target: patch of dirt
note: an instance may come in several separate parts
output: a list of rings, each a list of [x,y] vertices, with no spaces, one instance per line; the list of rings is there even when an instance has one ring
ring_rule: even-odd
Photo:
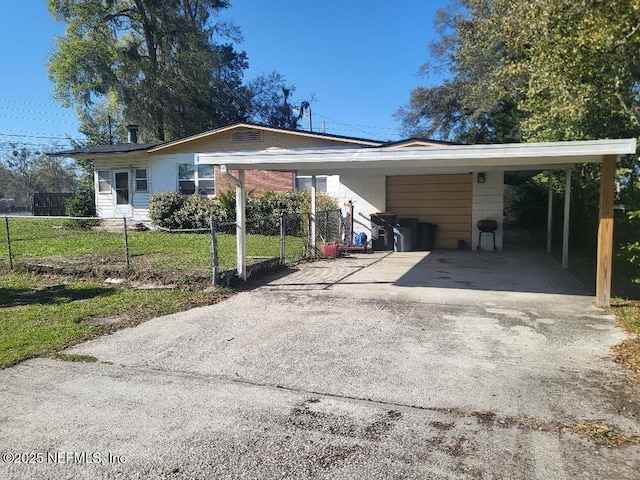
[[[432,423],[431,421],[431,426],[438,430],[444,431],[448,431],[452,429],[455,425],[454,423],[450,422],[445,422],[433,421]]]
[[[118,325],[127,321],[128,317],[122,314],[120,315],[116,315],[104,317],[99,317],[83,319],[83,323],[93,325],[108,325],[113,326]]]
[[[70,354],[58,352],[54,352],[47,356],[50,358],[62,361],[74,362],[83,363],[90,363],[97,362],[98,359],[95,357],[90,355]]]
[[[586,435],[598,444],[613,447],[623,446],[630,443],[638,443],[638,437],[634,435],[622,435],[616,432],[610,427],[604,424],[592,423],[578,423],[570,426],[571,430],[576,433]]]
[[[640,337],[636,335],[636,337],[628,339],[613,347],[615,354],[613,360],[617,363],[637,374],[634,378],[634,383],[640,384]]]
[[[543,422],[530,417],[521,416],[515,417],[509,416],[501,417],[492,412],[480,411],[474,411],[466,412],[455,408],[447,409],[434,409],[460,418],[471,417],[476,418],[479,423],[484,426],[494,426],[506,428],[515,426],[522,429],[535,430],[546,432],[570,432],[581,435],[586,436],[598,444],[610,447],[621,447],[630,444],[640,443],[640,439],[637,435],[631,434],[626,435],[618,432],[612,427],[602,423],[594,422],[567,424],[559,422]]]
[[[292,426],[298,429],[311,430],[349,438],[358,438],[370,441],[378,442],[391,431],[397,422],[403,415],[399,412],[391,409],[371,422],[364,424],[358,419],[351,418],[346,415],[338,415],[311,409],[311,404],[320,403],[320,399],[312,398],[295,406],[286,421],[287,425]]]
[[[379,441],[385,435],[390,432],[402,415],[400,412],[393,410],[389,410],[384,416],[366,426],[362,437],[368,440]]]
[[[343,462],[348,458],[363,451],[362,447],[358,445],[346,446],[339,446],[316,443],[316,448],[313,452],[309,452],[305,457],[305,463],[314,467],[307,468],[307,472],[309,475],[313,475],[316,468],[327,470]]]

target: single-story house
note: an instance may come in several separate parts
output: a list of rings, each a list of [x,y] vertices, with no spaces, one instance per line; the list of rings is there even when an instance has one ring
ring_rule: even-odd
[[[505,180],[529,172],[566,170],[566,184],[563,238],[563,266],[567,268],[571,168],[578,163],[601,163],[601,172],[596,293],[598,305],[608,305],[610,301],[613,237],[613,215],[616,162],[620,156],[636,153],[636,138],[611,140],[487,145],[416,145],[411,141],[374,147],[319,149],[273,149],[262,151],[213,152],[197,154],[194,162],[199,165],[216,165],[235,184],[237,207],[238,275],[246,279],[244,207],[246,172],[257,170],[292,171],[315,178],[319,175],[339,175],[338,198],[340,202],[353,202],[357,228],[365,231],[371,227],[370,216],[372,212],[388,211],[401,216],[412,217],[439,225],[435,248],[454,248],[461,239],[472,245],[479,220],[490,219],[497,221],[496,243],[499,250],[503,247],[502,220],[504,204],[503,196]],[[551,201],[548,214],[551,219]]]
[[[391,212],[400,217],[409,217],[439,225],[434,248],[455,248],[462,243],[474,247],[478,240],[478,222],[484,218],[497,221],[496,248],[503,249],[504,184],[507,180],[545,171],[565,170],[569,192],[571,166],[583,163],[600,163],[602,167],[601,179],[597,294],[600,305],[609,304],[613,225],[614,179],[617,158],[636,152],[636,139],[488,145],[457,145],[421,139],[409,139],[392,143],[309,132],[287,130],[251,124],[238,124],[176,141],[159,144],[128,144],[55,152],[59,156],[94,159],[95,165],[96,203],[100,217],[117,217],[148,218],[148,199],[154,192],[173,191],[213,195],[232,186],[236,188],[238,241],[238,275],[246,277],[244,221],[245,195],[252,190],[294,190],[296,179],[311,183],[314,194],[320,185],[341,204],[352,204],[354,209],[354,232],[364,231],[371,238],[371,212]],[[563,266],[567,265],[568,247],[568,224],[570,195],[566,195],[565,202],[563,241]]]
[[[102,218],[125,217],[137,220],[147,220],[149,199],[153,193],[173,191],[187,195],[197,193],[212,196],[233,188],[217,167],[195,163],[195,153],[202,152],[267,151],[273,149],[326,149],[381,146],[384,142],[359,138],[270,127],[247,123],[243,123],[206,132],[179,140],[167,142],[138,143],[135,125],[129,130],[129,142],[123,144],[95,146],[51,153],[47,155],[94,160],[95,202],[98,216]],[[283,192],[304,188],[310,180],[291,171],[251,170],[245,178],[246,191],[258,193],[266,191]],[[338,178],[323,179],[322,190],[337,190]]]

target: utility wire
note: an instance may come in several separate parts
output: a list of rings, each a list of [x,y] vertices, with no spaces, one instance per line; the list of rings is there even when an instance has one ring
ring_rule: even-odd
[[[26,109],[11,107],[0,105],[0,109],[7,110],[12,112],[16,112],[34,114],[49,115],[65,117],[74,118],[76,116],[68,113],[52,112],[34,110],[30,109]]]
[[[1,118],[5,118],[15,120],[24,120],[37,122],[41,122],[61,124],[76,125],[76,122],[56,120],[39,118],[23,117],[8,115],[0,115]]]
[[[21,134],[6,134],[0,133],[0,137],[11,137],[26,138],[50,140],[63,140],[67,141],[76,140],[80,140],[80,138],[76,137],[57,136],[49,135],[43,135]]]

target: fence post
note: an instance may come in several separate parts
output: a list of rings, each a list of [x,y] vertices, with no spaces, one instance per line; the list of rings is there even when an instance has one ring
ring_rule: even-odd
[[[219,264],[218,256],[217,235],[217,231],[215,219],[211,215],[210,222],[211,248],[211,254],[212,276],[211,281],[213,286],[215,286],[217,282],[218,278]]]
[[[124,242],[125,246],[125,250],[126,268],[127,272],[129,271],[130,267],[130,256],[128,239],[127,222],[126,217],[123,217]]]
[[[324,242],[329,242],[333,240],[329,238],[329,210],[325,210],[324,213],[325,218],[324,227]]]
[[[286,212],[282,211],[280,217],[280,262],[283,266],[286,262],[285,258],[286,254],[285,248],[286,228]]]
[[[7,241],[8,249],[8,256],[10,269],[13,269],[13,265],[12,252],[10,237],[9,220],[9,216],[5,216],[5,225]]]

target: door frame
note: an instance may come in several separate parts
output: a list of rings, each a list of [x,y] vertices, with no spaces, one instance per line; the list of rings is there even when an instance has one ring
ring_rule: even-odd
[[[131,169],[118,169],[113,171],[113,191],[114,217],[131,217],[133,212],[132,201],[132,192]],[[127,173],[127,182],[128,186],[127,193],[127,204],[118,204],[118,197],[116,176],[123,173]]]

